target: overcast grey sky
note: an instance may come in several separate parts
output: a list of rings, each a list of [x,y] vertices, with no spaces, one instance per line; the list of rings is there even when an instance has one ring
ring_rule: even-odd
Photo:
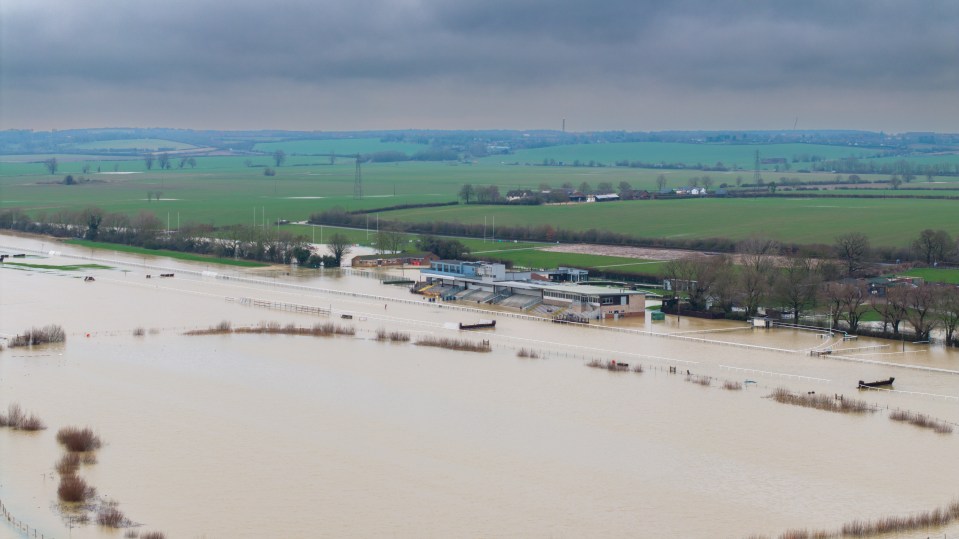
[[[767,129],[805,129],[839,128],[898,131],[959,131],[959,0],[798,0],[770,1],[680,0],[490,0],[466,2],[453,0],[166,0],[3,0],[0,6],[0,123],[2,127],[39,129],[113,126],[242,129],[346,130],[424,128],[455,129],[559,129],[565,117],[568,130]]]

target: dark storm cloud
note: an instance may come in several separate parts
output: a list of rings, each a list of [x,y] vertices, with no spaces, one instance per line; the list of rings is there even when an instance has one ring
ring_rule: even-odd
[[[835,2],[604,1],[596,3],[560,0],[460,2],[448,0],[259,1],[193,1],[153,2],[122,0],[6,0],[2,5],[2,90],[52,96],[61,91],[139,92],[143,90],[241,95],[244,86],[261,92],[266,82],[279,89],[301,87],[319,90],[363,84],[374,98],[373,87],[385,94],[413,88],[420,98],[432,88],[492,94],[517,91],[528,97],[565,86],[564,99],[571,99],[570,86],[583,90],[595,84],[625,92],[646,87],[695,97],[696,92],[807,92],[893,91],[950,92],[959,86],[959,3],[951,0],[918,2],[870,0]],[[4,102],[5,115],[10,115],[10,102]]]

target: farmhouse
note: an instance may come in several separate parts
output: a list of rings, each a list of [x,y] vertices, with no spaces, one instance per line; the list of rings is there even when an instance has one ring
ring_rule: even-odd
[[[431,253],[399,253],[397,254],[384,254],[364,255],[353,257],[351,264],[354,267],[365,267],[418,266],[416,267],[426,266],[432,261],[439,258]]]
[[[496,263],[438,260],[432,261],[429,268],[420,270],[425,280],[414,287],[412,291],[450,301],[456,300],[497,305],[528,311],[557,314],[561,312],[574,314],[579,318],[594,319],[644,315],[645,295],[640,292],[618,288],[611,288],[584,284],[589,273],[584,270],[562,267],[548,270],[508,271],[504,264]]]

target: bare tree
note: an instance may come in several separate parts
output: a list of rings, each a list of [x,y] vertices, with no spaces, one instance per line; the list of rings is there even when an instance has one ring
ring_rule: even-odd
[[[377,233],[376,240],[376,247],[380,252],[393,254],[402,251],[403,244],[405,239],[403,234],[391,228],[382,229]]]
[[[857,232],[852,232],[835,237],[834,249],[837,257],[844,263],[846,275],[850,277],[854,276],[864,269],[865,265],[870,249],[869,239],[865,234]]]
[[[148,154],[144,155],[144,162],[147,169],[148,170],[152,170],[155,158],[152,154]]]
[[[803,311],[814,305],[820,281],[820,277],[813,264],[812,260],[806,257],[799,256],[790,259],[788,263],[779,271],[773,282],[773,295],[781,304],[791,309],[794,314],[795,323],[800,323]]]
[[[870,303],[875,311],[882,317],[883,323],[883,332],[887,332],[887,327],[891,326],[894,335],[899,335],[900,325],[905,317],[907,309],[906,304],[906,297],[907,289],[900,287],[887,288],[884,299],[878,296],[870,296]]]
[[[467,205],[470,203],[470,199],[475,195],[475,190],[471,184],[464,184],[459,192],[459,197],[463,199]]]
[[[946,231],[938,230],[926,229],[922,231],[917,239],[913,241],[912,247],[919,257],[925,260],[927,265],[931,265],[933,262],[945,260],[952,252],[954,245],[952,239]]]
[[[854,333],[858,331],[858,325],[863,315],[869,310],[870,306],[866,300],[868,294],[863,283],[845,283],[840,286],[840,301],[842,306],[843,316],[847,323],[849,331]]]
[[[48,172],[52,175],[56,174],[59,166],[57,159],[54,156],[48,159],[43,161],[44,166],[47,168]]]
[[[191,168],[195,168],[197,166],[197,162],[195,158],[194,157],[190,157],[187,161],[187,163]]]
[[[285,162],[286,158],[286,153],[281,149],[277,149],[273,154],[273,159],[277,167],[279,167]]]
[[[946,345],[953,346],[959,344],[955,339],[956,331],[959,326],[959,289],[954,286],[943,286],[937,298],[937,312],[939,320],[946,334]]]
[[[657,177],[656,182],[656,186],[657,184],[658,191],[662,191],[666,188],[667,180],[666,176],[663,174],[659,174]]]
[[[159,154],[158,159],[157,157],[159,167],[163,170],[166,170],[170,168],[170,157],[168,153],[164,152]]]
[[[838,323],[842,316],[843,310],[843,304],[842,300],[843,292],[843,284],[836,282],[827,282],[822,285],[820,292],[821,298],[828,311],[829,319],[829,329],[838,329]]]
[[[327,245],[338,266],[340,266],[344,257],[351,251],[351,244],[348,238],[344,235],[340,233],[336,233],[328,240]]]
[[[737,244],[737,251],[740,256],[741,269],[739,273],[739,285],[741,293],[742,303],[746,308],[747,316],[754,316],[762,300],[768,293],[775,277],[773,261],[773,257],[777,254],[780,248],[778,242],[767,238],[751,237]]]
[[[936,304],[938,290],[934,286],[927,284],[923,284],[910,290],[907,296],[908,305],[907,318],[915,333],[915,337],[917,341],[927,341],[937,322],[933,314],[933,310]]]
[[[618,186],[619,188],[619,194],[620,198],[624,199],[628,199],[632,198],[632,187],[630,183],[626,181],[621,181]]]

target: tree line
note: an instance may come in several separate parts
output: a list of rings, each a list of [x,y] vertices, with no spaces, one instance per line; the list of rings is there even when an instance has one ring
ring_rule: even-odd
[[[74,238],[154,249],[160,249],[261,262],[289,264],[294,260],[303,267],[338,267],[350,250],[350,241],[341,233],[334,234],[326,244],[331,254],[322,255],[315,252],[305,237],[278,230],[274,227],[255,227],[243,225],[233,225],[219,228],[204,224],[188,223],[172,231],[153,213],[144,211],[132,216],[121,213],[109,213],[93,206],[77,211],[64,210],[40,211],[32,216],[17,208],[0,211],[0,228],[64,238]]]
[[[862,245],[853,241],[837,242],[835,260],[816,259],[806,256],[782,257],[777,244],[770,240],[753,238],[737,245],[738,265],[730,255],[689,256],[668,262],[663,273],[674,298],[667,311],[675,314],[690,313],[710,313],[725,317],[747,318],[756,315],[761,308],[781,310],[797,323],[823,326],[852,333],[899,339],[903,337],[907,323],[912,340],[927,341],[935,328],[943,328],[946,344],[959,345],[955,332],[959,323],[959,287],[952,285],[887,281],[871,282],[855,276],[864,270],[858,250]],[[875,313],[882,322],[881,331],[863,327],[862,321],[869,313]],[[825,313],[826,320],[812,319],[809,315],[814,312]]]

